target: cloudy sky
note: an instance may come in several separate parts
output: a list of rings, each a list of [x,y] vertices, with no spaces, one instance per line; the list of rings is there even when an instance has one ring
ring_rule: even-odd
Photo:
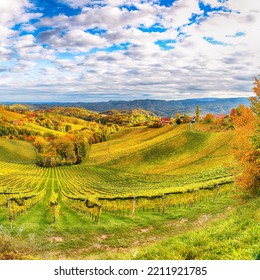
[[[163,99],[168,100],[204,97],[232,97],[252,95],[253,78],[260,74],[260,1],[252,0],[99,0],[0,0],[0,102],[9,101],[58,101],[85,102],[115,100],[152,99]]]

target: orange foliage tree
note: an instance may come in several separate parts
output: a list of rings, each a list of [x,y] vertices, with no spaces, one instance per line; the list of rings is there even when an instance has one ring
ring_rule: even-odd
[[[209,113],[205,115],[207,116],[204,117],[204,122],[207,123],[214,123],[215,119],[215,116],[213,114]]]
[[[230,114],[231,121],[234,125],[236,134],[234,145],[234,151],[240,170],[239,174],[236,179],[237,184],[245,189],[252,190],[259,190],[260,186],[260,138],[259,134],[260,114],[260,82],[257,78],[255,81],[254,93],[255,92],[257,96],[250,99],[251,103],[251,109],[242,105],[241,105],[236,109],[231,111],[231,116]]]

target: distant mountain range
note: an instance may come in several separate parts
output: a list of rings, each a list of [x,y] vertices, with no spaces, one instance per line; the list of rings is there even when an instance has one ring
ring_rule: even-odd
[[[150,111],[154,113],[159,116],[165,117],[174,115],[177,113],[184,114],[195,115],[196,106],[200,107],[201,114],[203,115],[209,112],[215,114],[225,113],[229,113],[231,109],[236,107],[240,104],[249,105],[249,101],[248,98],[240,98],[218,99],[213,99],[208,98],[204,99],[194,99],[173,101],[157,100],[151,100],[147,99],[145,100],[123,101],[111,101],[107,102],[87,103],[83,103],[78,105],[90,110],[100,112],[113,109],[120,110],[126,110],[138,108]]]
[[[201,98],[201,99],[171,100],[172,101],[158,100],[153,100],[149,99],[128,101],[115,101],[101,102],[85,103],[81,102],[75,103],[57,103],[55,102],[51,103],[37,104],[33,103],[30,107],[38,108],[42,108],[58,106],[67,107],[78,107],[87,109],[93,111],[99,112],[103,112],[111,110],[132,110],[138,108],[149,111],[154,113],[158,116],[165,117],[169,117],[177,113],[184,114],[195,115],[196,106],[200,106],[201,115],[205,115],[207,113],[220,114],[224,114],[229,113],[231,109],[236,107],[241,104],[248,106],[250,102],[248,98]]]
[[[238,105],[243,104],[246,106],[249,106],[249,98],[228,98],[224,99],[212,98],[203,98],[201,99],[192,99],[171,101],[146,99],[144,100],[122,101],[95,102],[93,103],[58,103],[48,104],[54,106],[77,107],[81,107],[90,110],[98,112],[102,112],[114,109],[117,110],[132,110],[138,108],[152,112],[159,116],[164,117],[168,116],[169,117],[177,113],[184,114],[195,115],[196,106],[200,106],[201,115],[205,115],[206,113],[221,114],[229,113],[232,108],[236,108]]]

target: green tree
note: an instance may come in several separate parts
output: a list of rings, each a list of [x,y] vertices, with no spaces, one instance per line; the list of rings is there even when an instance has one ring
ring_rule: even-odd
[[[69,124],[68,123],[65,127],[65,131],[67,132],[71,130],[72,130],[72,126]]]
[[[175,119],[176,123],[177,125],[178,123],[178,125],[182,123],[180,113],[177,113],[176,116],[176,121]]]
[[[253,90],[256,95],[256,96],[250,98],[251,106],[252,111],[255,113],[258,119],[258,126],[260,126],[260,80],[256,78],[255,79],[255,83],[254,81],[255,86],[254,86]]]
[[[200,120],[200,110],[199,106],[196,106],[196,122],[199,122]]]
[[[250,98],[251,106],[250,106],[253,112],[255,113],[256,117],[256,129],[254,134],[252,138],[253,148],[253,155],[255,167],[255,171],[253,174],[254,178],[254,182],[253,186],[259,190],[260,186],[260,80],[256,78],[255,79],[255,85],[253,89],[254,92],[256,96]]]

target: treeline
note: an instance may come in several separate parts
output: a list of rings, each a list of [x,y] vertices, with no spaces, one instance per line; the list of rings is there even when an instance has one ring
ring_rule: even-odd
[[[73,125],[79,125],[84,126],[85,124],[86,123],[76,118],[71,118],[61,115],[53,113],[51,109],[46,110],[30,111],[26,111],[18,112],[25,116],[24,120],[27,122],[36,124],[49,129],[62,132],[67,132],[73,129]]]
[[[158,118],[155,114],[141,109],[129,110],[113,110],[107,111],[100,113],[93,112],[82,108],[71,108],[57,107],[51,110],[56,113],[61,114],[65,116],[74,117],[87,121],[91,121],[99,123],[104,125],[111,124],[116,124],[122,126],[137,126],[146,125],[148,126],[153,124]]]
[[[78,164],[82,162],[85,158],[89,150],[89,146],[90,144],[83,139],[76,135],[72,134],[69,134],[65,136],[60,136],[50,141],[47,141],[42,138],[37,137],[33,143],[37,149],[38,153],[37,160],[37,165],[45,167],[51,167],[65,165],[69,165]]]
[[[176,125],[191,123],[209,124],[213,125],[211,127],[212,129],[219,128],[228,130],[229,129],[234,129],[234,127],[231,116],[233,108],[230,113],[231,114],[217,114],[215,115],[211,113],[208,113],[204,116],[200,116],[200,109],[197,105],[196,112],[195,116],[190,116],[186,114],[182,115],[178,113],[176,114],[175,118],[171,118],[171,122],[178,124]],[[243,106],[245,105],[240,105]]]
[[[67,133],[63,135],[56,134],[53,128],[51,131],[51,125],[54,124],[49,117],[50,113],[45,114],[41,112],[39,113],[25,111],[23,114],[30,118],[34,118],[36,123],[40,125],[39,120],[44,122],[50,130],[49,132],[40,132],[33,129],[28,129],[23,127],[27,122],[25,117],[24,119],[15,121],[12,119],[5,117],[0,117],[0,137],[3,137],[11,139],[27,141],[33,144],[37,150],[37,165],[47,167],[77,164],[81,163],[86,157],[90,149],[90,144],[99,143],[108,140],[111,134],[119,130],[119,126],[115,124],[104,125],[94,122],[85,122],[80,125],[78,130],[72,130],[70,129],[73,123],[66,123]],[[57,120],[63,118],[63,116],[57,116]],[[42,122],[42,126],[46,127]]]
[[[144,110],[140,109],[128,110],[111,110],[100,113],[95,112],[87,110],[83,108],[67,107],[59,107],[39,109],[32,111],[24,109],[27,107],[16,105],[10,106],[5,106],[5,109],[13,112],[17,112],[23,115],[23,121],[34,123],[43,127],[58,131],[66,132],[73,129],[72,128],[73,125],[86,125],[86,122],[95,122],[99,124],[106,125],[116,124],[122,126],[153,126],[154,122],[158,122],[160,119],[154,113]]]
[[[115,125],[109,126],[99,126],[99,129],[95,128],[90,129],[86,128],[80,129],[82,130],[71,131],[64,136],[60,136],[50,139],[46,140],[42,138],[36,137],[33,143],[37,149],[38,153],[37,164],[41,166],[48,167],[67,165],[79,164],[87,157],[90,150],[91,144],[99,143],[108,140],[111,134],[118,131],[119,127]]]
[[[47,138],[52,136],[52,134],[45,134],[44,136],[40,133],[35,131],[13,126],[9,124],[4,124],[6,123],[1,122],[1,118],[0,121],[0,137],[3,137],[16,140],[21,140],[25,141],[32,142],[35,137],[37,136],[41,136]]]

